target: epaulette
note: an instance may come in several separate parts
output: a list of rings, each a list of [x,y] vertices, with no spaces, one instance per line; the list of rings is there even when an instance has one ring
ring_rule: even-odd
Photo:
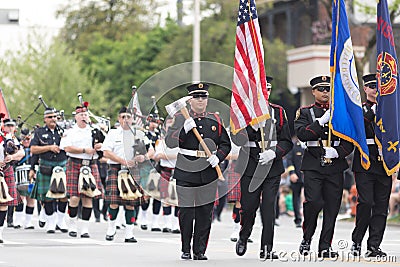
[[[272,107],[280,109],[279,110],[279,127],[281,128],[283,125],[283,115],[287,116],[286,115],[286,114],[283,113],[284,110],[282,106],[276,104],[270,103],[268,104]]]
[[[303,106],[299,108],[301,109],[307,109],[311,108],[315,106],[315,103],[312,104],[307,106]]]
[[[275,108],[283,109],[283,107],[277,104],[271,103],[269,103],[269,105]]]

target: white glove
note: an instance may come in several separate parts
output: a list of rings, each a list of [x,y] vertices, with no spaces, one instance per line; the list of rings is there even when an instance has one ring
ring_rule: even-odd
[[[378,153],[381,158],[383,156],[382,149],[378,148]]]
[[[212,156],[207,159],[207,160],[214,169],[219,163],[219,159],[216,155],[212,155]]]
[[[375,115],[376,113],[376,104],[373,104],[371,107],[371,109]]]
[[[324,147],[325,151],[325,158],[330,158],[330,159],[334,158],[338,158],[339,157],[338,153],[336,149],[332,147]]]
[[[191,117],[187,119],[186,119],[184,123],[184,129],[186,134],[191,130],[196,127],[195,121],[194,121],[192,117]]]
[[[330,117],[330,110],[328,109],[323,115],[322,117],[316,119],[319,123],[322,126],[328,122]]]
[[[266,164],[272,160],[276,157],[276,153],[272,150],[270,149],[263,152],[259,153],[259,163],[260,161],[261,165],[265,165]]]

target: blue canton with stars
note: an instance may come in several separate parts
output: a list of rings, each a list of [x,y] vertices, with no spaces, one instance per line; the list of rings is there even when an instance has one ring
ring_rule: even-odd
[[[239,26],[245,23],[250,21],[250,19],[256,19],[257,17],[257,12],[255,2],[254,0],[240,0],[239,8],[238,13],[238,21],[237,26]]]

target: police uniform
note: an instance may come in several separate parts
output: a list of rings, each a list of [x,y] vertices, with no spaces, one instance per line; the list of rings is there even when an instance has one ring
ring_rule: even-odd
[[[301,142],[305,142],[307,147],[303,156],[301,168],[304,174],[304,185],[305,201],[303,205],[304,222],[303,223],[303,239],[299,249],[301,254],[308,254],[310,250],[311,239],[316,229],[318,216],[321,210],[323,210],[323,224],[318,246],[319,256],[326,257],[333,257],[338,256],[336,252],[331,251],[331,243],[333,236],[336,219],[340,207],[342,195],[344,178],[343,173],[348,167],[345,157],[351,153],[353,149],[353,145],[347,141],[343,140],[332,134],[330,146],[335,149],[338,157],[331,159],[331,165],[322,163],[325,155],[325,151],[324,147],[328,147],[328,133],[329,129],[327,123],[321,126],[318,121],[326,112],[329,108],[329,102],[325,103],[320,103],[316,102],[308,107],[302,107],[297,111],[294,125],[296,134]],[[319,76],[314,78],[310,82],[313,90],[318,90],[325,87],[329,88],[330,84],[330,78],[326,76]]]
[[[270,150],[274,151],[275,157],[270,159],[269,164],[264,164],[259,160],[262,152],[262,145],[261,130],[255,130],[252,126],[248,126],[236,134],[232,136],[232,142],[241,147],[235,171],[241,174],[240,184],[241,188],[241,229],[239,235],[239,239],[236,244],[236,254],[240,256],[244,255],[247,249],[247,243],[252,231],[255,222],[256,212],[259,206],[261,207],[261,214],[263,226],[261,238],[260,259],[278,259],[277,255],[272,253],[276,210],[276,200],[282,173],[285,171],[282,159],[292,148],[293,144],[291,140],[291,136],[289,126],[284,108],[278,105],[270,103],[269,108],[271,119],[267,120],[264,129],[264,139],[266,151]],[[267,77],[267,86],[271,86],[270,83],[273,77]],[[258,188],[252,189],[252,183],[258,182]],[[262,201],[260,206],[260,197],[261,195]]]
[[[47,233],[54,233],[57,228],[63,232],[67,232],[68,230],[64,220],[67,203],[66,199],[57,201],[57,207],[58,211],[54,210],[53,199],[46,197],[46,195],[50,187],[52,171],[54,167],[59,166],[65,169],[67,158],[65,151],[61,150],[58,154],[51,151],[47,151],[43,153],[34,153],[39,156],[39,168],[36,175],[36,183],[31,193],[31,197],[43,202],[44,202],[44,209],[47,216]],[[35,130],[33,138],[31,142],[31,147],[39,147],[55,145],[59,146],[64,132],[64,130],[57,125],[52,130],[46,125]],[[56,116],[56,110],[47,107],[44,113],[44,117],[51,116]]]
[[[173,176],[177,182],[178,204],[180,208],[179,215],[179,220],[181,233],[182,249],[182,259],[190,259],[191,240],[193,236],[193,258],[196,260],[207,260],[205,253],[211,227],[212,214],[216,193],[218,176],[216,170],[212,168],[198,140],[191,129],[187,134],[183,128],[185,121],[183,114],[179,112],[175,116],[173,125],[168,129],[165,141],[167,146],[171,148],[180,147]],[[196,127],[211,151],[212,151],[221,163],[229,153],[231,148],[230,139],[223,125],[221,118],[215,113],[207,112],[197,113],[190,109],[190,115],[194,120]],[[187,87],[189,95],[196,97],[207,97],[208,93],[208,85],[203,83],[198,83]]]
[[[293,196],[293,207],[295,216],[294,221],[296,227],[301,227],[302,217],[300,212],[301,204],[301,192],[304,185],[304,181],[303,174],[300,169],[301,169],[301,164],[304,152],[303,144],[296,138],[294,141],[294,145],[292,150],[287,155],[287,170],[289,171],[289,175],[296,174],[299,179],[295,182],[291,181],[290,186]]]
[[[370,166],[368,170],[364,169],[361,164],[360,153],[358,149],[355,150],[352,169],[354,173],[358,196],[358,202],[356,210],[356,223],[352,235],[353,246],[352,247],[352,253],[360,256],[361,250],[361,244],[368,227],[369,231],[369,236],[367,242],[367,252],[366,256],[386,256],[386,254],[379,249],[382,240],[386,225],[387,214],[392,184],[391,176],[387,175],[384,169],[382,160],[375,139],[375,113],[372,107],[377,104],[368,100],[363,105],[363,110],[365,130],[369,152]],[[375,74],[363,75],[364,86],[372,89],[376,87],[376,79]]]

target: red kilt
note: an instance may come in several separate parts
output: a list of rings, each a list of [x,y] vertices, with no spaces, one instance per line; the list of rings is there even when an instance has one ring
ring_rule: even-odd
[[[66,165],[66,173],[67,189],[67,193],[69,197],[73,197],[74,196],[84,198],[89,198],[86,195],[78,193],[78,183],[79,179],[80,169],[83,165],[80,163],[75,162],[70,159],[68,159],[68,161]],[[93,162],[90,166],[92,174],[96,181],[96,185],[98,190],[102,192],[103,192],[103,190],[99,173],[97,164]],[[97,198],[102,198],[102,193],[101,195],[94,197]]]
[[[230,161],[226,174],[228,185],[227,201],[229,202],[233,202],[240,201],[241,194],[240,185],[240,179],[241,177],[239,173],[235,172],[236,161]]]
[[[0,203],[0,206],[17,206],[20,202],[21,204],[22,200],[20,196],[17,192],[17,190],[14,175],[14,171],[12,166],[8,165],[8,167],[7,167],[3,170],[5,181],[8,187],[8,191],[9,195],[14,199],[12,200],[4,203]]]
[[[106,179],[106,191],[104,200],[108,202],[110,204],[123,205],[132,206],[136,206],[140,205],[143,201],[142,200],[143,197],[135,200],[127,200],[123,199],[119,196],[120,194],[118,187],[118,172],[122,169],[117,165],[108,165],[108,175]],[[139,172],[137,168],[129,168],[130,174],[131,174],[133,179],[137,182],[140,178],[139,176]],[[144,192],[140,189],[138,190],[142,193]]]
[[[169,182],[172,175],[173,168],[162,167],[161,172],[161,177],[159,181],[159,185],[160,197],[162,199],[168,198],[169,194],[168,190],[169,186]]]

